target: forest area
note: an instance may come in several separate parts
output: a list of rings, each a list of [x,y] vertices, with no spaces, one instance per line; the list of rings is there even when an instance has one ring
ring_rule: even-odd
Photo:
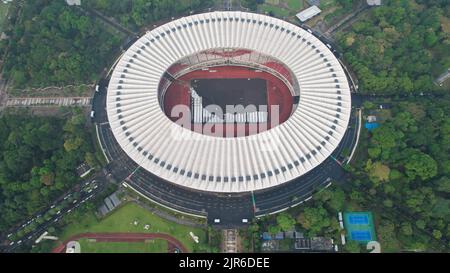
[[[88,0],[83,1],[83,5],[97,10],[110,17],[117,19],[119,23],[127,27],[137,30],[142,27],[147,26],[161,20],[167,20],[173,17],[177,17],[181,15],[188,15],[190,11],[199,12],[199,10],[209,7],[213,4],[213,0],[180,0],[176,1],[170,0],[123,0],[119,1],[113,0]]]
[[[89,130],[85,128],[86,122],[85,115],[78,109],[72,111],[67,119],[52,117],[34,117],[25,113],[3,114],[0,119],[0,173],[0,230],[6,230],[49,205],[66,190],[78,183],[79,179],[76,173],[76,169],[79,164],[85,161],[92,167],[97,167],[98,163],[94,155],[91,137]]]
[[[374,213],[378,240],[381,244],[383,252],[419,251],[446,251],[449,247],[448,242],[450,235],[450,200],[450,161],[448,156],[450,152],[450,114],[448,100],[436,101],[428,99],[419,101],[400,102],[392,110],[392,116],[385,121],[382,126],[371,133],[367,131],[363,133],[358,156],[351,165],[347,165],[347,176],[337,185],[316,193],[311,201],[279,215],[267,217],[251,227],[247,233],[247,237],[256,236],[254,241],[258,241],[260,232],[267,231],[275,235],[278,231],[300,230],[309,237],[324,236],[340,241],[340,232],[337,214],[344,211],[370,211]],[[364,247],[351,241],[346,244],[344,252],[365,252]]]
[[[260,242],[259,234],[265,230],[275,235],[278,231],[300,230],[310,237],[323,236],[340,241],[340,231],[337,216],[338,211],[372,211],[375,216],[376,231],[383,252],[420,252],[447,251],[449,247],[450,231],[450,117],[450,101],[448,89],[440,88],[432,82],[435,77],[450,67],[450,35],[443,30],[450,17],[450,6],[448,1],[416,1],[394,0],[385,2],[385,6],[372,9],[369,14],[339,36],[345,59],[356,73],[363,94],[387,95],[391,109],[380,111],[376,103],[365,102],[363,108],[365,116],[378,111],[386,116],[380,127],[370,132],[363,128],[356,158],[346,167],[347,175],[334,186],[315,194],[310,202],[275,216],[267,217],[253,224],[243,235],[254,240],[257,250]],[[344,248],[344,252],[366,252],[365,247],[355,242],[349,241]],[[396,99],[397,96],[421,94],[433,95],[429,97],[416,96],[406,99]]]
[[[64,1],[42,0],[26,0],[19,11],[16,6],[12,8],[10,21],[15,22],[6,32],[10,39],[1,41],[0,46],[0,51],[6,54],[3,67],[3,76],[10,79],[16,88],[27,87],[60,86],[72,84],[84,84],[94,82],[101,71],[110,61],[108,61],[119,48],[121,40],[110,33],[94,19],[88,16],[79,9],[68,6]]]
[[[346,168],[347,175],[331,187],[315,194],[310,202],[274,216],[267,217],[251,225],[244,236],[253,237],[257,251],[260,233],[266,230],[273,234],[295,228],[310,236],[324,236],[340,240],[340,233],[337,215],[338,211],[370,211],[374,213],[377,235],[384,252],[415,251],[448,251],[450,235],[450,106],[449,90],[435,85],[433,79],[450,67],[450,4],[448,0],[389,0],[381,7],[371,8],[368,14],[338,35],[337,42],[343,53],[343,58],[357,76],[362,94],[389,96],[390,109],[382,112],[386,115],[379,127],[370,132],[363,129],[356,157]],[[78,182],[75,169],[83,160],[93,167],[97,166],[91,136],[86,125],[86,117],[76,109],[67,118],[30,116],[26,114],[1,113],[0,120],[0,230],[6,230],[49,205],[59,196]],[[98,76],[120,49],[121,39],[81,9],[67,6],[64,1],[44,0],[25,0],[20,10],[12,10],[10,21],[16,23],[6,31],[10,39],[0,41],[0,54],[5,54],[3,76],[9,78],[16,88],[88,83],[98,80]],[[85,0],[82,7],[94,9],[136,31],[154,23],[208,7],[213,0]],[[347,252],[365,252],[364,247],[350,241],[343,249]],[[367,102],[363,105],[364,115],[379,110],[375,103]],[[246,0],[241,3],[256,8],[261,1]],[[348,7],[349,0],[339,0],[340,5]],[[250,239],[244,242],[249,250]],[[402,95],[414,95],[407,99]]]
[[[349,31],[342,32],[338,39],[339,45],[343,48],[344,58],[356,73],[360,84],[360,90],[364,93],[370,94],[389,95],[429,93],[445,93],[445,90],[434,85],[432,80],[450,67],[450,33],[448,29],[450,14],[450,4],[444,0],[427,1],[393,0],[386,1],[382,7],[373,8],[369,14],[351,26]]]

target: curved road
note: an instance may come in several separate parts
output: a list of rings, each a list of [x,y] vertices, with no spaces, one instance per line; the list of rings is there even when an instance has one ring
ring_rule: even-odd
[[[330,158],[304,176],[283,185],[254,193],[256,210],[254,210],[251,193],[233,194],[215,194],[190,190],[165,181],[141,168],[125,154],[116,141],[109,126],[105,111],[105,91],[95,95],[93,107],[96,113],[95,121],[99,130],[99,138],[106,155],[110,162],[107,168],[117,181],[124,181],[139,192],[155,202],[182,212],[203,216],[207,216],[209,223],[214,224],[214,219],[221,219],[221,226],[228,227],[235,227],[242,224],[242,219],[251,219],[256,216],[260,216],[271,213],[293,206],[310,197],[313,192],[328,185],[331,179],[338,182],[344,173],[340,163],[333,159],[343,161],[342,153],[347,147],[349,151],[354,144],[354,125],[349,129],[340,145],[333,154],[333,158]],[[351,125],[356,122],[356,116],[352,116]],[[103,90],[106,84],[103,80]]]

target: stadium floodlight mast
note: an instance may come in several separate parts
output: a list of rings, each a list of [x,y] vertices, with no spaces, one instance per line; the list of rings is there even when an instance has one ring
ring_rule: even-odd
[[[115,67],[109,82],[106,105],[108,118],[113,134],[123,151],[142,168],[167,181],[183,187],[202,191],[231,193],[256,191],[280,185],[304,175],[314,169],[331,156],[340,143],[348,127],[351,111],[350,87],[344,70],[332,51],[311,33],[290,23],[265,15],[243,12],[227,11],[198,14],[180,18],[155,28],[138,39],[123,55]],[[224,137],[210,135],[185,128],[175,123],[165,111],[166,90],[181,76],[206,68],[223,69],[233,65],[257,72],[272,74],[272,77],[283,82],[291,92],[292,110],[285,120],[267,130],[242,136]],[[281,103],[268,103],[267,107],[279,105],[281,113],[287,106]],[[276,139],[276,147],[267,148],[266,142]],[[213,69],[202,71],[214,76]]]

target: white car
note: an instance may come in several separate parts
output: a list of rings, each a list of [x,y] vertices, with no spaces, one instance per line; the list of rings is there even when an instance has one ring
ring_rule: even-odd
[[[60,210],[56,213],[58,215],[62,212]]]
[[[248,223],[248,219],[244,218],[243,220],[242,218],[242,223]]]
[[[97,92],[99,92],[99,85],[96,85],[95,90]]]
[[[214,223],[220,223],[220,219],[214,219]]]
[[[98,187],[98,185],[96,185],[95,184],[94,189],[97,189]]]
[[[307,29],[308,32],[312,34],[312,31],[309,29]]]
[[[15,244],[15,242],[11,242],[9,245],[11,246]]]
[[[20,240],[16,243],[19,244],[23,243],[22,242],[22,240]]]
[[[50,208],[52,209],[55,208],[56,205],[52,205]]]

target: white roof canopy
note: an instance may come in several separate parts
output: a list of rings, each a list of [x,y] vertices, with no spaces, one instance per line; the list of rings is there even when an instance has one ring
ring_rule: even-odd
[[[302,11],[296,15],[299,20],[303,22],[304,22],[321,13],[321,10],[316,6],[314,5]]]
[[[156,28],[142,37],[131,46],[119,61],[113,72],[108,89],[107,100],[107,113],[112,131],[122,149],[138,164],[150,172],[172,183],[198,190],[218,192],[243,192],[262,189],[282,184],[305,174],[323,162],[336,148],[343,137],[348,125],[351,109],[350,91],[346,76],[340,64],[331,51],[316,37],[296,26],[272,17],[257,14],[240,12],[214,12],[185,17]],[[297,109],[287,121],[276,127],[264,132],[246,137],[224,138],[202,135],[174,124],[161,109],[158,98],[158,84],[165,71],[174,63],[186,56],[212,48],[243,48],[273,56],[289,67],[298,80],[300,91],[300,99]],[[275,149],[266,149],[268,140],[277,140]]]

